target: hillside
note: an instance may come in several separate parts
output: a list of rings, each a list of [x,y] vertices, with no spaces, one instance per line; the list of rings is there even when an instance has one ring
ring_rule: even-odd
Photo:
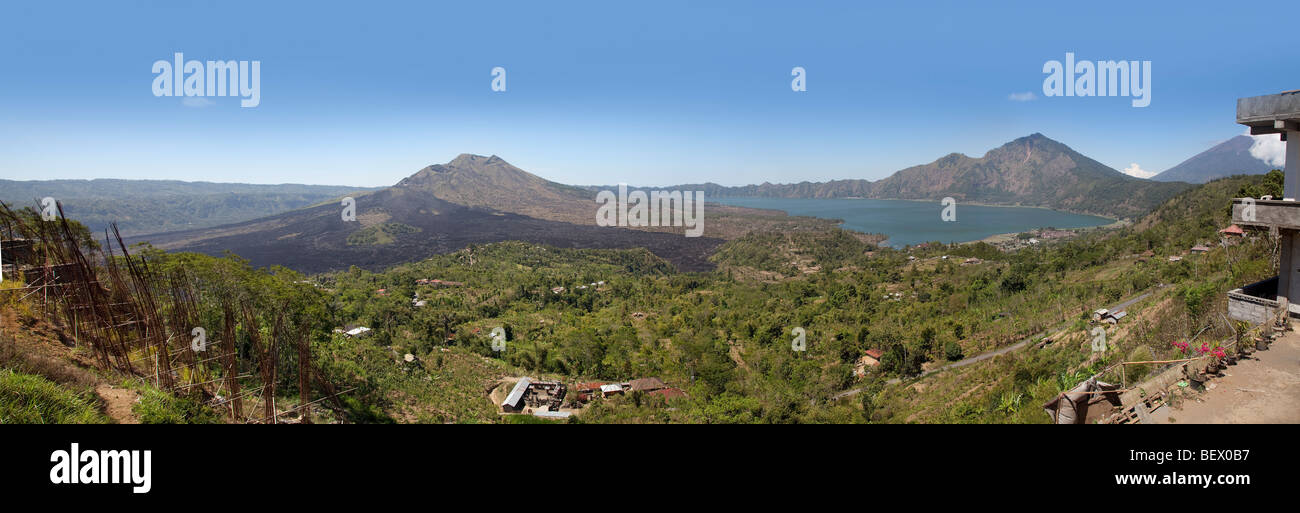
[[[467,154],[462,154],[446,164],[439,164],[428,166],[397,183],[394,188],[423,193],[453,204],[513,213],[540,219],[572,223],[591,224],[594,217],[593,204],[595,195],[586,190],[549,181],[518,168],[494,155],[489,157]]]
[[[342,186],[285,184],[272,185],[151,180],[96,179],[92,180],[0,181],[0,200],[15,207],[34,206],[40,198],[53,197],[63,204],[65,214],[86,224],[92,232],[102,235],[110,223],[116,222],[124,236],[217,226],[285,212],[368,189]]]
[[[1157,184],[1125,175],[1040,134],[1034,134],[1008,143],[976,159],[955,153],[926,165],[905,169],[873,184],[872,196],[877,198],[932,199],[950,196],[960,201],[1034,206],[1116,217],[1134,217],[1145,213],[1185,187],[1179,184]]]
[[[1276,167],[1257,158],[1249,152],[1255,140],[1245,135],[1239,135],[1194,156],[1171,168],[1152,177],[1153,181],[1179,181],[1191,183],[1205,183],[1216,179],[1238,174],[1263,174]]]
[[[225,297],[250,302],[246,322],[274,326],[277,312],[293,313],[291,333],[311,333],[313,358],[330,385],[349,392],[317,418],[356,422],[508,422],[489,401],[500,383],[523,376],[554,380],[619,382],[654,376],[685,394],[674,398],[632,394],[589,402],[573,421],[597,423],[885,423],[1048,422],[1039,405],[1120,360],[1173,358],[1172,342],[1204,330],[1203,340],[1221,340],[1234,332],[1210,313],[1221,311],[1223,291],[1270,274],[1269,241],[1262,237],[1200,255],[1188,255],[1189,244],[1215,240],[1231,196],[1275,193],[1281,173],[1230,178],[1191,188],[1128,228],[1089,231],[1074,238],[1015,251],[1001,251],[987,244],[941,245],[907,251],[872,246],[842,231],[754,233],[728,242],[713,257],[717,272],[684,275],[646,249],[573,249],[519,242],[477,245],[373,272],[356,268],[306,277],[283,269],[257,270],[238,258],[144,251],[139,254],[161,278],[182,273],[187,279],[157,280],[158,298],[193,297],[163,293],[181,283],[195,288],[200,317],[218,332]],[[36,300],[12,295],[0,309],[0,322],[23,323],[16,350],[0,354],[0,386],[23,391],[25,402],[0,404],[0,412],[21,423],[51,418],[72,422],[137,421],[200,422],[214,420],[202,407],[174,403],[139,380],[127,388],[157,407],[127,406],[128,418],[116,418],[103,380],[64,375],[63,367],[30,359],[44,350],[58,361],[96,354],[60,344],[78,335],[43,326]],[[1089,350],[1087,313],[1134,297],[1125,323],[1107,329],[1111,350],[1101,356]],[[363,212],[373,227],[396,223],[405,200],[431,201],[407,189],[394,189],[358,198],[383,204],[386,212]],[[919,373],[994,350],[1002,355],[923,377]],[[433,205],[456,220],[471,220],[477,210],[441,202]],[[807,330],[807,352],[793,354],[788,335],[793,325]],[[371,337],[356,340],[330,330],[352,325],[373,327]],[[384,248],[405,245],[406,230],[381,228],[373,233],[393,238]],[[508,349],[494,352],[488,334],[498,326],[507,332]],[[290,385],[275,391],[286,410],[301,394]],[[287,221],[305,229],[317,222],[310,208]],[[883,353],[875,367],[861,368],[861,357],[872,349]],[[1102,380],[1137,379],[1150,369],[1133,368],[1124,378],[1107,374]],[[328,387],[321,383],[311,394],[322,398]],[[0,349],[15,346],[0,333]]]
[[[961,202],[1044,207],[1075,212],[1121,218],[1133,218],[1144,214],[1186,187],[1186,183],[1156,183],[1127,176],[1077,152],[1063,144],[1036,133],[991,150],[980,158],[953,153],[928,164],[909,167],[878,181],[854,179],[817,183],[769,184],[727,187],[714,184],[684,185],[679,188],[704,190],[711,197],[738,197],[835,198],[852,197],[935,200],[950,196]]]
[[[230,250],[258,266],[281,265],[304,272],[318,272],[354,266],[376,269],[454,251],[471,244],[518,240],[569,248],[623,248],[646,247],[684,270],[704,270],[713,267],[706,258],[722,240],[710,237],[687,238],[680,233],[641,231],[597,226],[594,221],[595,201],[579,190],[546,181],[513,166],[498,157],[462,155],[446,164],[426,167],[392,187],[357,195],[357,222],[341,221],[342,206],[334,202],[220,227],[135,237],[130,242],[148,242],[162,249],[220,255]]]

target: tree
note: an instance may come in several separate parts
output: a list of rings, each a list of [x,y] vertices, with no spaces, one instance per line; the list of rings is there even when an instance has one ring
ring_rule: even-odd
[[[964,355],[961,346],[956,342],[950,341],[945,344],[945,356],[948,361],[954,361],[961,360]]]

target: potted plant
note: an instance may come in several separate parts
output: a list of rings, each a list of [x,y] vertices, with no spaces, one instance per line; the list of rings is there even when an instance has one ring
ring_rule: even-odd
[[[1260,351],[1268,350],[1268,343],[1266,342],[1264,337],[1256,337],[1255,342],[1255,348]]]
[[[1210,351],[1210,355],[1213,356],[1212,364],[1216,366],[1216,370],[1224,370],[1229,363],[1227,362],[1228,356],[1227,351],[1222,347],[1215,347]]]
[[[1201,345],[1195,348],[1195,356],[1204,357],[1211,356],[1213,350],[1208,342],[1203,342]],[[1221,362],[1216,358],[1211,358],[1205,368],[1205,372],[1208,374],[1212,374],[1217,373]]]

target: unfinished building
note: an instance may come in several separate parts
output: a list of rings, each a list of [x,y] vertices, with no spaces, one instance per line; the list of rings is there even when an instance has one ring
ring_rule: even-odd
[[[1280,242],[1279,272],[1276,277],[1244,286],[1229,292],[1228,309],[1230,318],[1258,324],[1266,322],[1284,310],[1293,316],[1300,312],[1295,303],[1300,296],[1300,200],[1300,133],[1300,89],[1277,94],[1237,99],[1237,123],[1249,126],[1251,135],[1278,134],[1286,144],[1283,198],[1237,198],[1232,201],[1232,222],[1237,226],[1268,230],[1278,235]]]

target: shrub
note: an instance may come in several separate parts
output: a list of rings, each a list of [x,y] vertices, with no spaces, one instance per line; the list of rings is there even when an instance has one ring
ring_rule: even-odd
[[[964,356],[961,346],[957,343],[951,341],[945,344],[945,356],[947,360],[952,361],[961,360]]]
[[[143,424],[203,424],[220,423],[221,419],[210,409],[191,398],[175,396],[151,387],[145,389],[142,393],[139,402],[132,406],[132,410]]]

